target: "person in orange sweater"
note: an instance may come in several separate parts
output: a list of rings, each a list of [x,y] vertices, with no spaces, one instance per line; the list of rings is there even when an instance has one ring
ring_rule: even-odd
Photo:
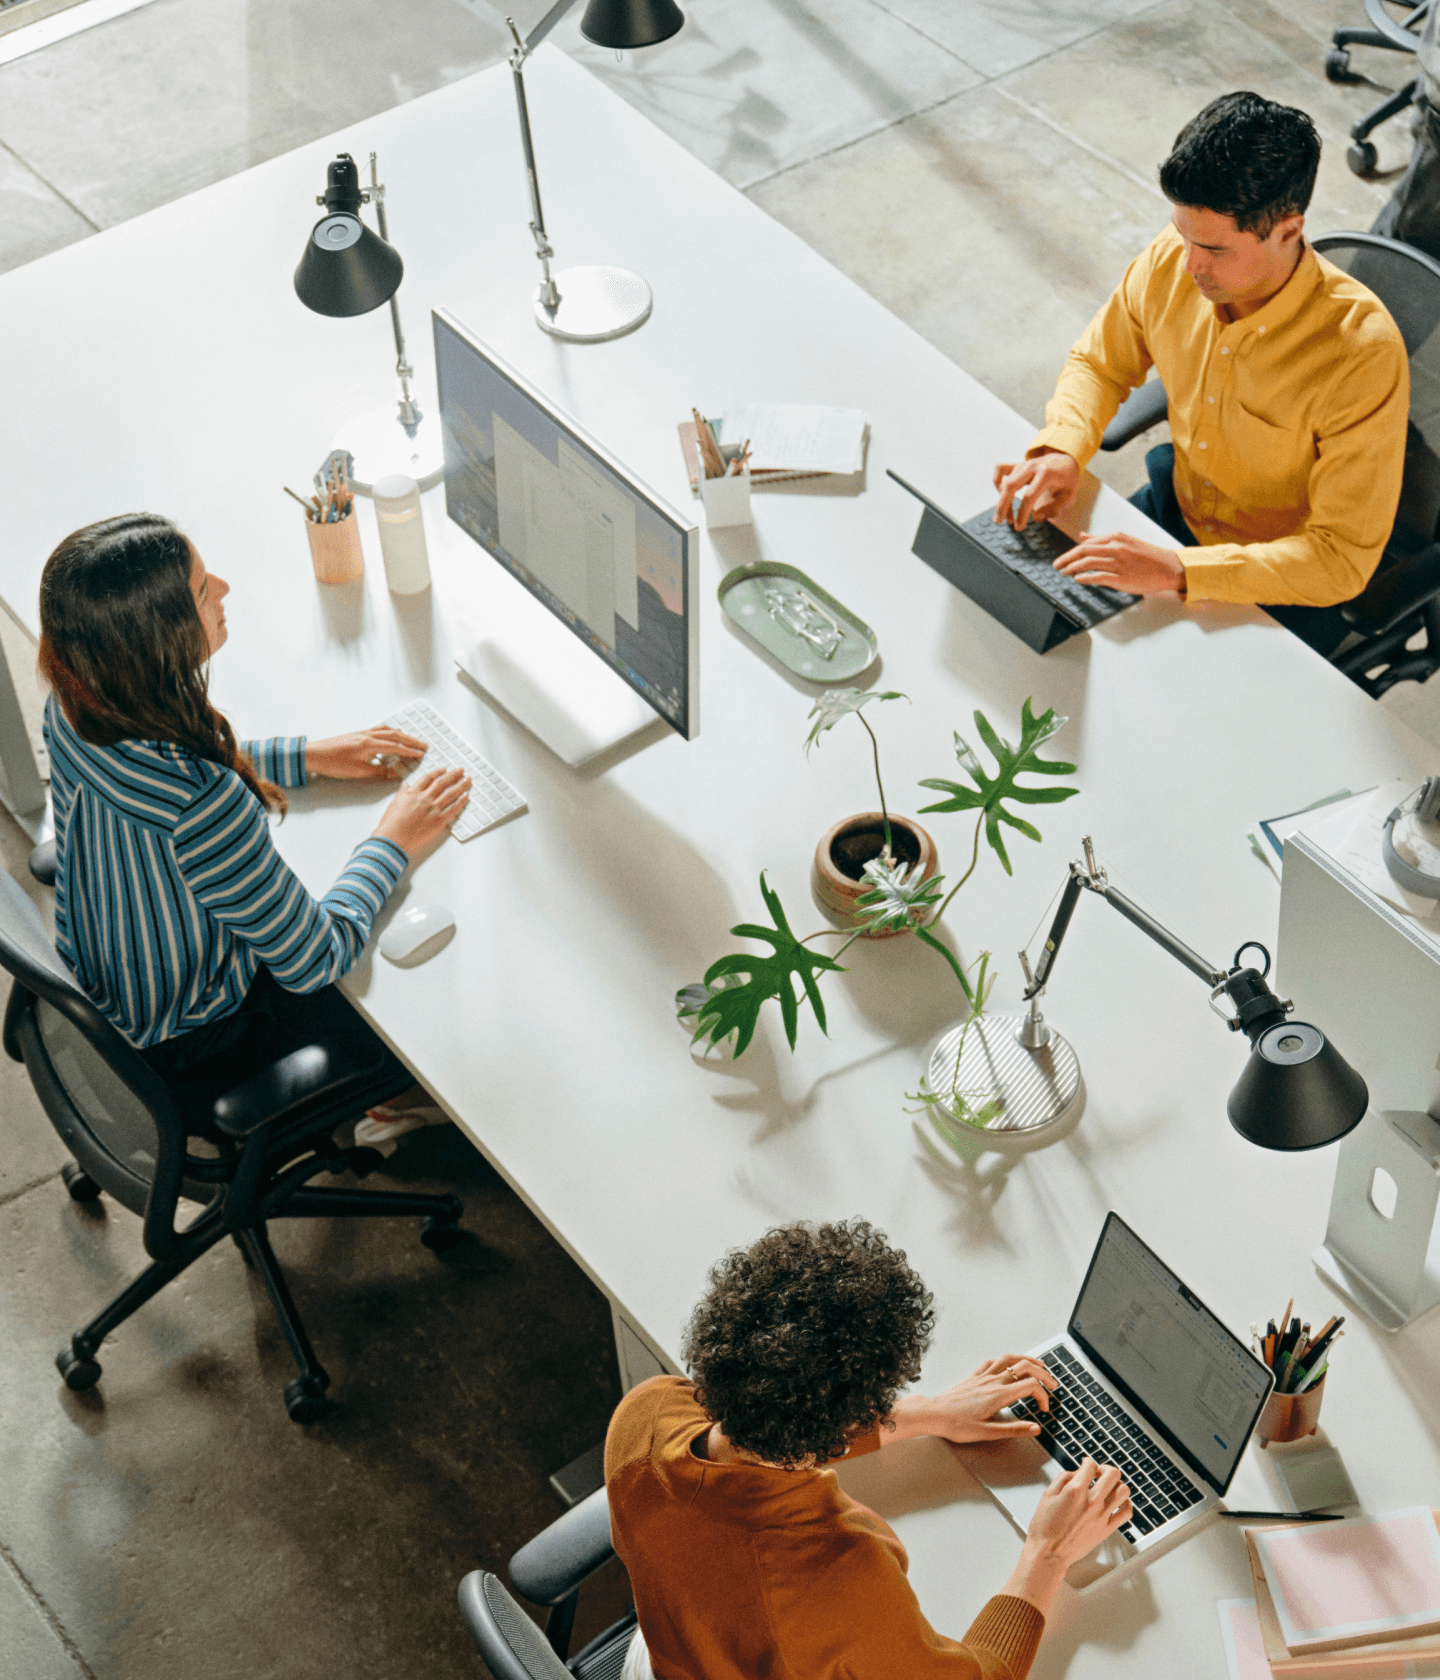
[[[906,1579],[907,1553],[886,1521],[842,1492],[828,1463],[923,1434],[968,1443],[1038,1433],[1039,1426],[997,1415],[1026,1395],[1047,1410],[1051,1374],[1035,1360],[1010,1354],[984,1362],[973,1374],[935,1397],[899,1393],[917,1379],[934,1324],[933,1298],[901,1252],[859,1220],[780,1227],[716,1264],[681,1349],[694,1381],[664,1375],[640,1384],[621,1400],[606,1437],[605,1470],[614,1546],[629,1572],[638,1621],[622,1680],[1023,1680],[1035,1656],[1049,1605],[1066,1570],[1130,1517],[1132,1507],[1118,1470],[1089,1461],[1055,1479],[1042,1499],[1012,1575],[958,1641],[930,1627]]]

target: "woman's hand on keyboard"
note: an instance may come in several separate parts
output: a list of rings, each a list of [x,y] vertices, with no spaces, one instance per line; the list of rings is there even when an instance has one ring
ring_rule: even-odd
[[[469,801],[472,780],[459,769],[434,769],[423,773],[401,787],[391,800],[374,832],[376,836],[394,841],[410,858],[444,836],[447,827],[462,813]]]
[[[957,1443],[1035,1436],[1041,1427],[1032,1420],[999,1418],[998,1413],[1024,1399],[1032,1399],[1042,1413],[1049,1410],[1048,1392],[1057,1386],[1057,1378],[1040,1362],[1027,1356],[1004,1355],[984,1362],[974,1373],[935,1397],[906,1396],[897,1401],[893,1414],[894,1430],[882,1432],[882,1442],[932,1434]]]
[[[366,779],[395,780],[409,773],[423,758],[427,749],[425,742],[392,727],[383,725],[349,734],[305,743],[306,775],[352,780]]]
[[[1001,1592],[1024,1600],[1046,1615],[1066,1571],[1133,1516],[1128,1490],[1115,1467],[1103,1468],[1087,1457],[1075,1471],[1062,1473],[1050,1484],[1036,1509],[1017,1565]]]

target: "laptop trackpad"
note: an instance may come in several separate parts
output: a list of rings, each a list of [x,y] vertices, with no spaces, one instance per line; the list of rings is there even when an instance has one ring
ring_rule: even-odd
[[[1024,1534],[1046,1489],[1062,1468],[1034,1438],[1013,1440],[971,1444],[955,1449],[965,1466],[999,1502]]]

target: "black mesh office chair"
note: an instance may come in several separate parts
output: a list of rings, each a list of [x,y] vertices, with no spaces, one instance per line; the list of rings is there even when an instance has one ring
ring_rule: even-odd
[[[2,1033],[5,1052],[23,1063],[46,1113],[74,1158],[61,1172],[71,1198],[85,1203],[105,1192],[143,1220],[143,1242],[152,1263],[62,1349],[55,1363],[70,1389],[90,1389],[102,1375],[95,1356],[105,1337],[209,1249],[229,1234],[263,1280],[301,1374],[283,1388],[289,1417],[305,1424],[324,1415],[329,1378],[317,1359],[268,1239],[267,1220],[282,1218],[338,1216],[419,1216],[422,1242],[438,1252],[461,1238],[462,1203],[455,1197],[304,1187],[319,1172],[370,1171],[383,1159],[372,1149],[341,1150],[330,1137],[337,1124],[394,1092],[394,1074],[381,1075],[382,1063],[355,1067],[322,1041],[263,1068],[214,1103],[204,1139],[182,1117],[167,1086],[82,992],[57,954],[37,911],[14,880],[0,871],[0,965],[14,977]],[[181,1196],[203,1207],[187,1225],[176,1226]]]
[[[551,1608],[543,1635],[495,1575],[477,1570],[463,1578],[459,1591],[460,1608],[476,1645],[496,1680],[617,1680],[637,1622],[633,1609],[571,1658],[567,1655],[581,1584],[612,1556],[607,1495],[603,1487],[568,1511],[513,1556],[508,1569],[516,1589],[533,1602]]]
[[[1370,233],[1339,233],[1314,239],[1313,248],[1372,290],[1388,308],[1404,336],[1410,364],[1410,415],[1401,499],[1393,531],[1379,566],[1364,592],[1340,608],[1351,632],[1329,658],[1375,699],[1399,681],[1426,681],[1440,666],[1440,470],[1440,262],[1406,244]],[[1101,449],[1114,450],[1165,418],[1167,397],[1160,382],[1153,378],[1126,399],[1105,432]],[[1423,646],[1406,646],[1423,635]]]
[[[1335,29],[1325,63],[1326,78],[1335,83],[1356,83],[1366,79],[1351,69],[1349,47],[1359,45],[1414,55],[1433,0],[1390,0],[1398,15],[1392,16],[1383,0],[1363,0],[1369,27],[1345,26]],[[1351,126],[1351,145],[1345,154],[1350,171],[1365,179],[1374,174],[1378,164],[1378,151],[1368,137],[1377,127],[1413,104],[1419,79],[1415,76]]]

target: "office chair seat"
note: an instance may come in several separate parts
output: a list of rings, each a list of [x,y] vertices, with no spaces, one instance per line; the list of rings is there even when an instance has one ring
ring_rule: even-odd
[[[215,1244],[230,1236],[264,1283],[300,1372],[283,1390],[291,1420],[309,1423],[324,1414],[329,1379],[314,1352],[269,1241],[267,1223],[276,1218],[410,1216],[422,1218],[421,1241],[438,1252],[461,1238],[462,1205],[455,1197],[308,1187],[321,1172],[365,1174],[383,1162],[376,1150],[339,1148],[331,1138],[336,1125],[395,1093],[397,1075],[378,1047],[372,1062],[356,1066],[338,1044],[311,1044],[258,1071],[216,1101],[201,1126],[181,1112],[167,1084],[92,1004],[57,954],[37,911],[10,875],[0,873],[0,966],[13,976],[2,1034],[6,1054],[23,1063],[43,1108],[74,1158],[61,1172],[71,1198],[82,1203],[106,1193],[142,1220],[143,1242],[152,1263],[60,1351],[55,1362],[69,1389],[90,1389],[102,1376],[96,1353],[107,1335]],[[200,1212],[181,1225],[180,1198],[200,1205]]]

